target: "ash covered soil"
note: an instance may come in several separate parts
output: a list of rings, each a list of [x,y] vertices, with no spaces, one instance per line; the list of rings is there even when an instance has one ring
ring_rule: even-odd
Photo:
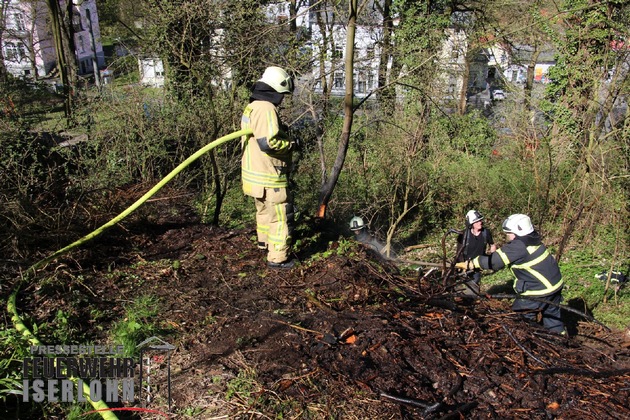
[[[254,230],[228,230],[198,223],[192,216],[178,221],[154,219],[116,229],[47,267],[45,275],[55,280],[30,284],[19,294],[18,307],[29,323],[54,325],[59,310],[63,310],[76,335],[102,343],[110,329],[108,323],[123,316],[125,307],[143,295],[159,297],[157,322],[165,332],[159,336],[176,347],[171,357],[172,418],[218,419],[222,418],[395,419],[399,418],[452,419],[549,419],[630,419],[630,339],[626,332],[610,331],[594,322],[577,322],[575,335],[567,339],[528,324],[510,312],[509,301],[483,298],[471,300],[454,294],[439,275],[422,277],[381,261],[361,247],[338,253],[334,241],[326,258],[312,259],[310,255],[297,255],[303,262],[291,271],[266,269],[264,253],[256,248]],[[168,408],[165,379],[158,377],[150,407],[164,411]],[[162,376],[167,362],[156,359]],[[154,414],[141,414],[142,418],[163,418]]]

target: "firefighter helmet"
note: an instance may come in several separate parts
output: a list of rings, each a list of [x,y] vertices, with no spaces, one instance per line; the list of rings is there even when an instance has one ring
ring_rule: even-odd
[[[357,216],[355,216],[351,219],[350,226],[349,224],[350,230],[355,231],[363,229],[365,226],[365,224],[362,218]]]
[[[271,66],[266,68],[262,76],[258,81],[265,83],[275,90],[276,92],[284,94],[285,93],[291,93],[293,90],[293,82],[291,77],[284,69],[275,66]]]
[[[503,223],[503,231],[507,233],[512,233],[518,236],[525,236],[533,232],[534,230],[531,220],[528,215],[522,214],[513,214],[508,217]]]
[[[481,221],[485,218],[478,212],[479,211],[474,210],[470,210],[466,215],[466,221],[470,227],[471,226],[476,222]]]

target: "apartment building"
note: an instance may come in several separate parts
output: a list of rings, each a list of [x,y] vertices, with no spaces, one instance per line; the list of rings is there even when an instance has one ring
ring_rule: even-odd
[[[50,17],[48,7],[44,1],[7,0],[5,4],[4,22],[0,24],[4,29],[1,34],[1,40],[4,61],[7,71],[17,77],[34,78],[41,78],[50,75],[56,67],[57,60],[50,23]],[[104,66],[105,61],[101,42],[96,0],[73,0],[73,14],[72,19],[74,32],[75,54],[80,75],[98,72],[98,68]]]

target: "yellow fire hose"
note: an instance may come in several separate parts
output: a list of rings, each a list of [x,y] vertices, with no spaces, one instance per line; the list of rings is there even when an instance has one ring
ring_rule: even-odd
[[[65,247],[55,252],[49,256],[35,263],[27,270],[26,274],[16,286],[9,298],[7,304],[7,309],[10,315],[15,328],[20,333],[33,345],[42,345],[38,338],[30,331],[21,318],[17,310],[16,302],[17,294],[22,284],[26,282],[30,275],[34,275],[37,269],[43,267],[51,261],[99,235],[107,229],[113,226],[122,220],[138,208],[157,192],[179,173],[193,162],[206,153],[216,147],[226,142],[253,133],[249,128],[231,133],[212,142],[200,149],[180,164],[151,189],[124,211],[94,231]],[[88,385],[84,381],[83,386],[83,392],[87,399],[104,420],[117,420],[118,418],[109,408],[104,401],[92,401],[89,397],[90,394]],[[74,378],[75,386],[78,382]]]

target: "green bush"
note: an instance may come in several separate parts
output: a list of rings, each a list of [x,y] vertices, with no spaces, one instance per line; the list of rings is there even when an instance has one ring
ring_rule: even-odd
[[[136,346],[144,340],[163,331],[163,329],[156,318],[159,313],[159,303],[158,299],[152,296],[141,296],[132,303],[124,307],[125,311],[121,319],[113,324],[111,341],[115,345],[123,345],[125,356],[132,356],[138,354],[139,351]]]

